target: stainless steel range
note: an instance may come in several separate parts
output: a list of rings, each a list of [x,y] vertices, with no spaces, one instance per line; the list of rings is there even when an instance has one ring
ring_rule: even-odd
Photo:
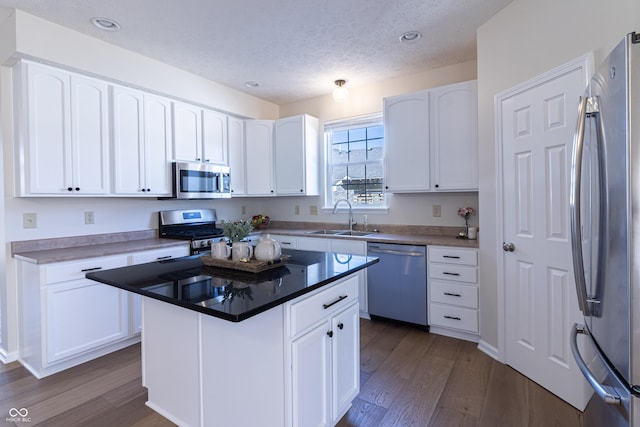
[[[212,243],[219,241],[223,238],[223,230],[216,227],[217,216],[215,209],[191,209],[187,210],[159,211],[159,231],[160,237],[186,240],[190,240],[191,254],[201,254],[210,252]]]

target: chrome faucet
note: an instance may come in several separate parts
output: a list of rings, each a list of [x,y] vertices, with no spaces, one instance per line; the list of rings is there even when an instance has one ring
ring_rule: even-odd
[[[351,203],[346,199],[340,199],[335,202],[333,209],[333,214],[336,214],[337,210],[337,208],[340,202],[346,202],[348,205],[349,209],[349,213],[348,222],[349,232],[352,233],[353,229],[353,223],[354,225],[353,218],[352,206]]]

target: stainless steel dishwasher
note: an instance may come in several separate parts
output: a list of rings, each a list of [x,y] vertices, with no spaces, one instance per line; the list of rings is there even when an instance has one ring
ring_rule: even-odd
[[[380,261],[369,268],[367,272],[368,282],[368,307],[370,315],[393,319],[427,327],[427,301],[426,250],[425,246],[417,246],[398,244],[377,243],[369,242],[368,247],[368,255],[378,257]]]

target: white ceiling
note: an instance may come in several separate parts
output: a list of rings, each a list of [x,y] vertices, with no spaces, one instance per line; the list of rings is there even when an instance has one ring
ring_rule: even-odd
[[[476,29],[512,0],[54,0],[0,0],[0,7],[15,8],[122,47],[148,56],[277,104],[282,104],[331,93],[336,79],[347,79],[347,86],[358,86],[476,59]],[[116,21],[122,26],[119,32],[100,31],[89,22],[91,17],[106,17]],[[424,35],[419,41],[407,44],[399,42],[400,35],[408,31],[419,31]],[[247,80],[261,83],[257,88],[245,87]]]

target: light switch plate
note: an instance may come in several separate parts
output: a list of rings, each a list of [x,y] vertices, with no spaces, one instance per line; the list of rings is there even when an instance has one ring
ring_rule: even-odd
[[[23,216],[23,228],[27,229],[28,228],[37,228],[37,214],[35,213],[24,213]]]
[[[300,207],[299,205],[295,205],[294,210],[294,214],[296,215],[300,215]]]
[[[441,205],[433,205],[432,208],[432,216],[435,217],[441,217]]]
[[[94,224],[95,222],[94,212],[92,211],[88,211],[84,212],[84,218],[85,224]]]
[[[310,215],[318,215],[318,206],[316,205],[310,205],[309,208]]]

